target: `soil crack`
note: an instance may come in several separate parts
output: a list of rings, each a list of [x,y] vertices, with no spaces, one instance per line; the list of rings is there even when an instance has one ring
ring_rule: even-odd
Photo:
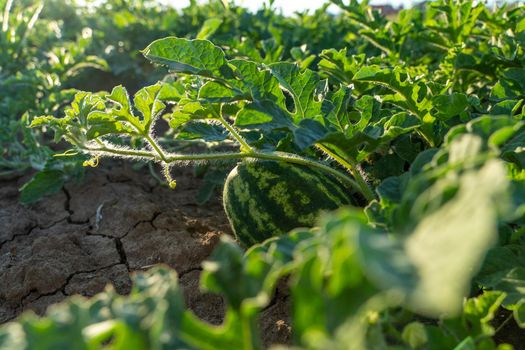
[[[71,196],[71,195],[65,186],[61,188],[62,189],[66,197],[65,203],[64,204],[64,208],[69,214],[70,217],[73,213],[70,206]]]
[[[187,274],[197,271],[203,271],[203,268],[199,266],[200,267],[192,267],[183,271],[179,272],[178,271],[178,275],[179,279],[186,275]]]
[[[74,215],[74,210],[71,209],[71,198],[72,198],[70,193],[65,186],[62,189],[66,197],[65,203],[64,206],[64,210],[67,211],[68,215],[67,222],[70,224],[79,225],[83,225],[89,223],[90,219],[89,218],[85,220],[77,221],[72,219],[73,213]]]
[[[34,225],[29,228],[26,232],[15,234],[9,239],[0,242],[0,250],[7,243],[14,241],[17,237],[21,237],[31,235],[32,232],[36,229],[45,230],[53,227],[54,226],[67,220],[67,218],[63,218],[63,219],[58,220],[51,223],[47,225]]]
[[[102,267],[96,268],[96,269],[76,271],[68,276],[63,284],[58,288],[52,291],[47,293],[40,294],[31,302],[34,302],[44,297],[53,295],[59,292],[62,292],[66,296],[70,295],[66,292],[66,288],[72,279],[77,275],[85,273],[94,273],[122,264],[119,262]],[[22,297],[20,303],[20,307],[22,307],[26,301],[33,293],[38,292],[38,289],[32,288],[27,294]]]
[[[158,228],[153,223],[155,220],[162,212],[154,212],[151,219],[143,220],[141,220],[135,223],[123,236],[119,237],[119,239],[122,239],[129,235],[129,233],[135,229],[141,224],[148,223],[156,230],[158,230]]]
[[[33,230],[34,230],[40,227],[37,225],[33,225],[25,232],[17,234],[15,234],[9,239],[5,240],[2,242],[0,242],[0,249],[7,243],[14,241],[17,237],[27,236],[31,234]]]
[[[125,250],[121,241],[122,240],[118,238],[114,238],[115,242],[116,249],[119,255],[120,260],[119,263],[125,265],[128,271],[130,271],[130,267],[129,264]]]

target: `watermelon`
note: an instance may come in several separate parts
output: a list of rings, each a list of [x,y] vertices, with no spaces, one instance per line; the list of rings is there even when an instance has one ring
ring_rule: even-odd
[[[239,163],[229,174],[225,183],[223,195],[223,205],[229,221],[235,235],[242,244],[248,247],[274,236],[282,235],[297,227],[312,227],[320,211],[325,210],[333,210],[342,206],[352,204],[352,199],[347,188],[330,175],[308,167],[289,163],[273,161],[245,161]]]

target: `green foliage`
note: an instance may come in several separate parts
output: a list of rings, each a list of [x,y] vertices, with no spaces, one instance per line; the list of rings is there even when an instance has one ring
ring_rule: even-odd
[[[3,13],[1,20],[0,46],[0,144],[2,157],[0,161],[0,177],[19,175],[31,168],[42,171],[23,187],[21,201],[31,202],[59,190],[67,179],[80,177],[79,165],[71,167],[75,160],[69,160],[61,165],[56,165],[57,161],[48,159],[52,151],[46,144],[46,136],[38,129],[27,129],[35,115],[61,113],[61,108],[71,100],[76,92],[70,89],[73,80],[87,69],[105,70],[109,67],[104,60],[87,52],[92,42],[92,32],[88,27],[67,41],[59,40],[62,28],[58,22],[42,17],[46,4],[42,2],[34,2],[23,4],[9,0],[0,3]],[[55,163],[54,169],[50,171],[48,163]]]
[[[203,267],[201,285],[205,290],[222,295],[227,305],[223,325],[209,326],[185,308],[175,273],[162,267],[135,277],[135,289],[127,298],[108,291],[91,300],[75,299],[52,310],[42,319],[27,315],[0,329],[0,347],[46,349],[75,344],[82,349],[110,347],[117,348],[262,349],[257,319],[271,299],[278,281],[286,278],[291,294],[292,345],[297,348],[317,349],[415,349],[506,349],[507,345],[495,345],[501,327],[509,322],[523,328],[525,317],[525,230],[524,82],[525,8],[519,4],[491,9],[470,0],[440,0],[400,12],[395,20],[388,20],[364,2],[331,0],[343,10],[341,15],[330,15],[322,10],[287,17],[273,13],[271,4],[254,13],[227,2],[191,6],[179,12],[148,1],[102,3],[97,16],[85,15],[95,38],[79,55],[91,63],[89,48],[108,60],[113,77],[137,76],[141,84],[129,80],[105,93],[54,89],[29,107],[12,102],[10,92],[0,101],[18,114],[6,124],[24,130],[23,139],[31,144],[40,130],[53,130],[56,142],[63,139],[73,147],[64,155],[76,155],[68,162],[41,162],[42,171],[22,189],[22,199],[29,202],[60,187],[78,163],[95,166],[102,157],[116,157],[161,163],[170,188],[177,184],[170,174],[171,167],[190,162],[205,170],[217,164],[198,200],[208,199],[237,161],[268,160],[321,173],[347,188],[357,204],[323,216],[312,229],[296,229],[272,238],[245,251],[226,237]],[[263,222],[248,233],[255,237],[280,216],[267,219],[259,211],[246,219]],[[34,127],[31,132],[21,128],[16,118],[28,109],[33,112],[19,120]],[[35,141],[28,156],[46,159]],[[13,73],[0,84],[13,84],[21,79]],[[155,65],[147,65],[135,56],[141,48],[143,56]],[[73,100],[62,112],[61,102],[67,97]],[[8,150],[9,160],[18,152],[16,147]],[[30,27],[27,13],[20,28]],[[55,68],[63,73],[65,59]],[[498,327],[499,315],[509,315]],[[304,192],[315,193],[306,182]],[[18,50],[6,46],[10,56]],[[26,11],[37,14],[38,6]],[[31,83],[31,90],[43,86]]]

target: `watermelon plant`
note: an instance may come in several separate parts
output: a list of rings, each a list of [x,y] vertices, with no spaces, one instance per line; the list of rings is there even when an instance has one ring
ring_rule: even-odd
[[[225,298],[226,310],[223,324],[211,327],[185,308],[176,274],[163,267],[135,276],[135,289],[126,298],[109,290],[93,299],[74,299],[54,309],[41,319],[29,314],[0,329],[0,345],[16,348],[56,348],[72,343],[83,349],[111,347],[118,349],[263,349],[257,318],[270,303],[278,282],[286,279],[291,296],[292,345],[299,349],[510,349],[512,340],[501,336],[502,329],[511,324],[520,338],[525,328],[525,270],[524,251],[525,185],[525,107],[525,7],[519,4],[492,8],[469,0],[440,0],[400,12],[395,20],[388,20],[366,2],[332,0],[342,11],[332,19],[336,26],[323,25],[327,17],[302,15],[290,20],[271,13],[271,6],[257,13],[252,32],[241,9],[224,4],[225,16],[207,18],[199,33],[189,38],[180,35],[154,40],[141,52],[145,58],[168,73],[160,82],[141,88],[131,96],[123,85],[108,92],[78,91],[62,116],[46,115],[33,119],[31,127],[54,130],[56,141],[63,139],[73,147],[60,156],[88,156],[85,166],[95,166],[106,156],[160,164],[168,186],[176,188],[171,168],[191,164],[221,164],[231,169],[223,188],[224,207],[240,246],[226,237],[203,267],[201,287]],[[288,38],[283,28],[294,27],[298,20],[302,25]],[[197,150],[184,152],[174,144]]]
[[[176,162],[199,161],[215,161],[249,158],[284,162],[305,166],[326,173],[347,187],[348,197],[354,192],[366,201],[372,200],[374,195],[360,171],[355,159],[329,143],[318,141],[305,126],[297,125],[300,121],[308,121],[307,114],[321,113],[322,101],[316,101],[316,89],[323,83],[313,71],[300,72],[295,64],[277,63],[266,67],[247,60],[227,60],[223,51],[206,40],[190,40],[175,38],[166,38],[154,42],[144,51],[144,55],[154,61],[166,64],[185,76],[174,83],[160,83],[143,88],[136,93],[132,103],[125,88],[121,86],[114,88],[109,95],[78,92],[72,106],[66,110],[66,118],[47,116],[37,118],[32,122],[33,127],[45,125],[55,129],[57,137],[63,137],[78,149],[90,153],[94,158],[85,164],[96,164],[101,156],[116,156],[161,162],[169,187],[175,187],[176,181],[171,178],[170,169]],[[156,121],[163,114],[170,103],[176,103],[176,107],[164,116],[172,128],[180,131],[178,138],[191,140],[200,135],[204,141],[224,141],[229,137],[239,144],[239,152],[214,152],[199,154],[183,154],[171,153],[163,149],[154,135]],[[334,168],[313,157],[316,149],[332,157],[342,169]],[[335,200],[328,199],[318,209],[334,209],[342,203],[340,194]],[[291,113],[286,106],[285,89],[286,85],[292,93],[295,110]],[[303,74],[308,74],[309,91],[304,91],[304,87],[298,85],[294,78]],[[130,140],[139,139],[146,146],[140,149],[124,146],[126,139]],[[257,233],[244,241],[254,243],[273,235],[267,231],[256,238]],[[294,225],[286,224],[278,227],[273,234],[278,234],[289,230]],[[278,146],[291,133],[297,136],[289,145]],[[323,178],[304,183],[307,188],[311,186],[318,187]],[[201,85],[198,90],[184,89],[184,85],[194,83]],[[226,208],[233,208],[233,202],[226,197]],[[109,139],[113,134],[121,139],[118,143]],[[295,222],[313,223],[313,217]],[[335,114],[333,104],[327,99],[327,105]],[[270,209],[270,205],[263,207],[261,212]],[[354,179],[345,174],[345,170],[353,175]],[[230,219],[237,215],[229,211]],[[283,136],[279,134],[280,129],[284,130]]]
[[[59,21],[47,18],[42,14],[47,10],[45,2],[33,2],[25,3],[6,0],[0,2],[2,13],[0,20],[0,143],[1,150],[0,171],[0,179],[16,177],[30,170],[41,171],[22,188],[22,201],[31,202],[46,194],[55,193],[68,179],[81,177],[82,171],[82,159],[71,158],[67,160],[49,159],[53,152],[41,130],[27,128],[33,118],[44,113],[62,113],[62,108],[70,102],[76,92],[71,88],[74,80],[87,70],[104,71],[108,69],[107,61],[96,55],[91,55],[88,51],[93,39],[92,31],[88,28],[80,29],[65,40],[61,37],[69,34]]]

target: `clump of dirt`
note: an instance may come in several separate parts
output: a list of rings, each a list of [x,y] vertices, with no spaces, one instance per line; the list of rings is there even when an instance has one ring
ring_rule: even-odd
[[[200,182],[188,168],[177,169],[177,189],[172,190],[160,185],[145,171],[134,171],[128,163],[114,161],[106,166],[88,170],[85,180],[78,184],[67,184],[61,192],[30,206],[19,204],[18,188],[28,177],[0,182],[0,287],[0,323],[11,320],[25,310],[32,310],[39,314],[43,314],[48,306],[75,294],[90,296],[102,291],[109,283],[121,294],[129,293],[131,287],[130,272],[147,269],[158,263],[167,264],[177,270],[184,290],[187,305],[196,315],[213,324],[220,324],[224,316],[224,303],[220,296],[201,293],[198,288],[202,262],[209,256],[223,234],[231,233],[218,196],[202,206],[197,205],[195,199]],[[263,312],[261,319],[261,331],[265,345],[289,342],[290,328],[288,318],[289,302],[286,288],[280,286],[272,302]]]

